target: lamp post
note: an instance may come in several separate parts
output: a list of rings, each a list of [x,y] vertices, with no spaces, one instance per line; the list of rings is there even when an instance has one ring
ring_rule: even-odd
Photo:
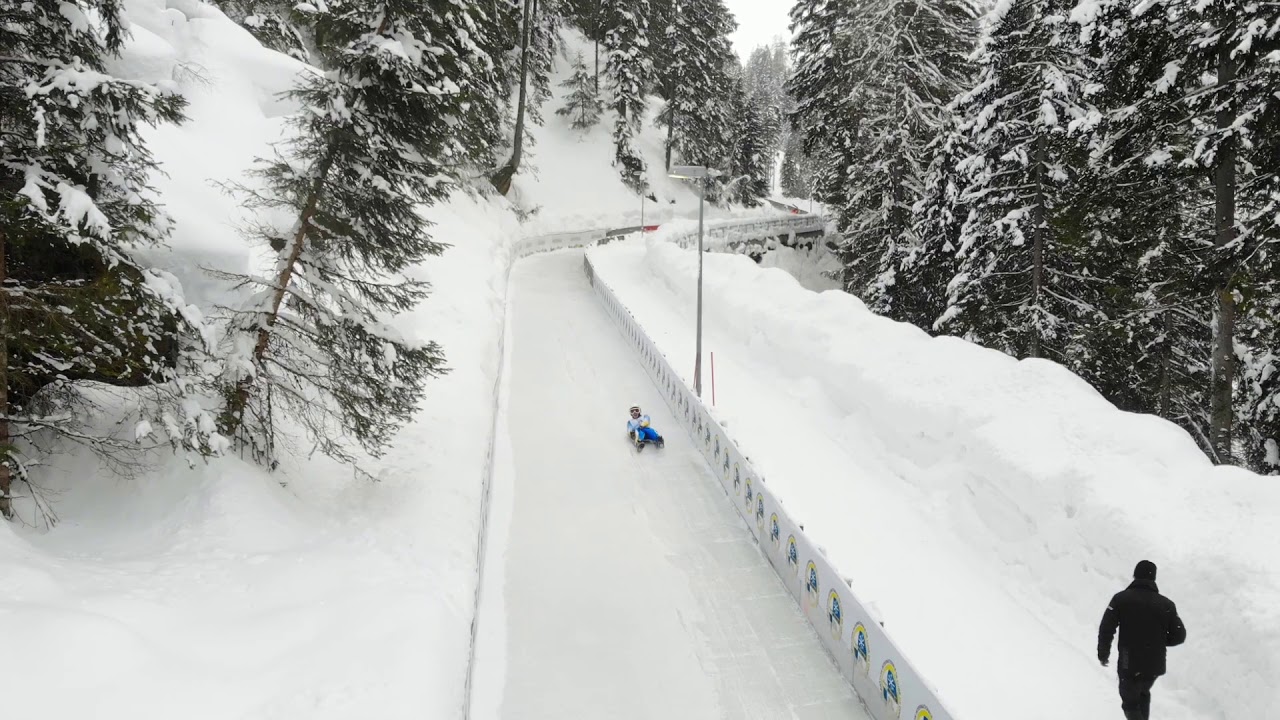
[[[703,166],[672,166],[668,173],[671,178],[696,180],[699,190],[698,270],[697,296],[696,353],[694,372],[694,387],[696,395],[701,398],[702,331],[703,321],[703,244],[705,189],[705,178],[720,176],[719,171]]]

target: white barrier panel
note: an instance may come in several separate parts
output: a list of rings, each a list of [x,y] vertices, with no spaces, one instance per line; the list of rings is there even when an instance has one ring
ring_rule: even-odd
[[[722,250],[732,242],[820,231],[825,228],[825,221],[822,217],[814,215],[789,215],[770,220],[728,221],[713,225],[705,229],[703,243],[704,250]],[[696,229],[671,238],[670,241],[685,249],[697,247],[698,234]]]
[[[515,261],[537,253],[570,248],[579,248],[588,246],[606,237],[607,230],[589,230],[587,231],[563,233],[525,238],[518,241],[515,254]]]
[[[650,339],[608,285],[597,276],[588,252],[583,266],[599,298],[626,338],[632,343],[677,420],[681,422],[722,483],[727,495],[747,522],[756,539],[840,669],[876,720],[952,720],[951,716],[887,634],[815,544],[790,517],[747,460]]]

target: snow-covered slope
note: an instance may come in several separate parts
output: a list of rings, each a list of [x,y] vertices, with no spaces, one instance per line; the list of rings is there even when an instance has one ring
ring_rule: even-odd
[[[1280,554],[1280,484],[1238,469],[1212,466],[1184,431],[1159,418],[1120,412],[1063,367],[1044,361],[1024,361],[876,316],[852,296],[839,292],[811,293],[779,269],[762,269],[743,256],[707,255],[705,348],[715,354],[716,414],[780,497],[883,620],[958,717],[1003,720],[1119,717],[1113,669],[1102,669],[1094,655],[1099,619],[1112,594],[1127,585],[1136,562],[1147,557],[1158,564],[1161,589],[1177,602],[1188,631],[1187,644],[1170,650],[1169,675],[1156,685],[1154,713],[1163,719],[1194,720],[1269,716],[1279,700],[1273,678],[1280,676]],[[661,233],[645,241],[616,243],[592,252],[597,269],[687,377],[692,374],[697,256],[663,241]]]
[[[582,143],[550,110],[532,163],[543,166],[540,179],[522,171],[517,182],[524,202],[543,206],[533,225],[521,227],[508,200],[457,195],[451,202],[427,210],[435,236],[452,247],[415,271],[434,285],[424,305],[397,320],[404,333],[441,342],[451,367],[449,375],[429,383],[423,410],[382,459],[364,467],[378,480],[372,483],[299,447],[272,475],[236,457],[193,468],[167,454],[152,455],[120,475],[77,447],[63,447],[37,474],[62,522],[52,530],[0,524],[0,648],[6,712],[14,716],[121,718],[456,718],[462,703],[474,595],[482,478],[489,441],[511,246],[516,238],[544,226],[622,224],[635,202],[612,170],[606,134]],[[124,76],[175,84],[190,101],[187,123],[150,132],[151,147],[166,173],[154,182],[176,223],[170,248],[155,252],[156,262],[181,278],[190,301],[212,316],[218,305],[237,302],[230,288],[204,271],[260,268],[265,257],[237,234],[243,211],[218,183],[242,181],[255,156],[267,156],[294,107],[279,96],[306,67],[263,47],[214,8],[196,0],[125,0],[133,35],[115,69]],[[693,194],[657,175],[653,182],[664,198],[678,197],[685,212],[695,207]],[[128,401],[110,396],[100,428],[129,416]],[[661,145],[653,130],[643,140],[650,149]]]

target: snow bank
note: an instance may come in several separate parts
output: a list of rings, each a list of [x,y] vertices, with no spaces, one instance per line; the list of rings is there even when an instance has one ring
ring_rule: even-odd
[[[876,604],[896,636],[958,717],[1001,718],[1080,718],[1117,714],[1113,675],[1094,658],[1098,620],[1110,595],[1125,586],[1138,559],[1157,561],[1164,590],[1177,602],[1189,630],[1188,644],[1170,651],[1170,674],[1157,685],[1155,713],[1175,719],[1265,716],[1277,699],[1272,680],[1280,671],[1280,560],[1270,549],[1280,546],[1280,484],[1237,469],[1212,467],[1183,430],[1158,418],[1119,412],[1076,376],[1047,361],[1025,361],[878,317],[844,292],[808,292],[783,271],[760,268],[745,256],[706,255],[706,347],[715,352],[719,399],[716,415],[839,569],[854,578],[853,589]],[[592,254],[599,271],[669,357],[689,359],[685,379],[691,376],[697,257],[657,238],[608,246]]]
[[[761,267],[782,269],[796,279],[804,288],[818,292],[839,289],[841,283],[836,278],[841,268],[838,258],[824,248],[820,239],[812,248],[793,248],[781,246],[766,253],[760,263]]]
[[[15,715],[113,718],[458,717],[462,707],[475,589],[483,468],[489,445],[511,245],[521,230],[507,201],[458,196],[427,211],[436,238],[452,247],[413,272],[433,285],[433,294],[418,308],[395,320],[405,336],[440,341],[452,372],[428,384],[423,408],[382,459],[363,463],[373,482],[298,445],[274,474],[234,457],[191,468],[165,451],[143,456],[121,474],[80,448],[64,445],[37,474],[62,522],[50,531],[0,523],[0,636],[0,661],[7,667],[5,705]],[[153,257],[182,279],[189,299],[206,310],[235,301],[226,285],[209,277],[205,268],[242,272],[261,265],[262,256],[237,234],[243,210],[217,183],[242,180],[255,156],[268,156],[292,107],[278,97],[305,67],[269,50],[208,5],[190,0],[127,0],[133,36],[114,70],[125,76],[172,84],[190,100],[187,123],[150,132],[149,142],[165,174],[153,180],[175,222],[171,244]],[[133,436],[137,418],[128,393],[105,394],[97,429]]]

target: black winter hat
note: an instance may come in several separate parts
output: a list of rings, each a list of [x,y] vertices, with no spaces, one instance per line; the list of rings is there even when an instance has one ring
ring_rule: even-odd
[[[1156,579],[1157,567],[1154,563],[1148,560],[1142,560],[1136,566],[1134,570],[1134,579],[1141,580],[1149,580],[1153,581]]]

